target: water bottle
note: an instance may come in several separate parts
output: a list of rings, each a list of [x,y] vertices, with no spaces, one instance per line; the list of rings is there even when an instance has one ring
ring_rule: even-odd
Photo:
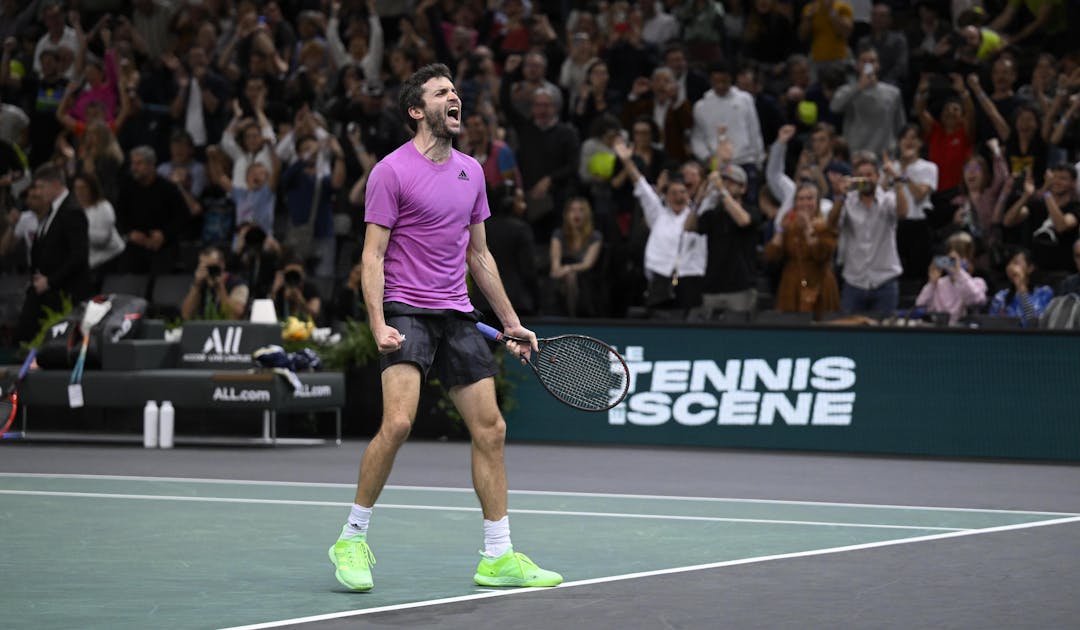
[[[163,401],[160,408],[160,440],[159,444],[161,449],[169,449],[173,447],[174,441],[174,429],[175,411],[171,401]]]
[[[144,448],[157,448],[159,439],[159,410],[155,401],[147,401],[144,410],[144,433],[143,438]]]

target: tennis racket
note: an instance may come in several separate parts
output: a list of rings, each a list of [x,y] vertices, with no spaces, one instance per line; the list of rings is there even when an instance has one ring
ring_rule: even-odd
[[[36,349],[32,348],[12,381],[0,388],[0,439],[19,438],[22,434],[17,432],[8,433],[14,422],[18,411],[18,387],[30,369],[36,355]]]
[[[82,335],[82,342],[80,352],[71,375],[68,391],[69,407],[78,409],[84,405],[83,394],[81,384],[90,338],[90,334],[94,326],[98,324],[111,309],[111,302],[100,296],[87,302],[80,326],[80,331]]]
[[[537,339],[539,352],[533,352],[527,362],[545,389],[559,401],[575,409],[593,412],[605,411],[619,404],[627,395],[629,384],[629,370],[625,361],[611,346],[597,339],[582,335],[562,335],[557,337]],[[525,340],[506,335],[491,327],[478,322],[477,327],[486,338],[505,344],[510,341],[528,344]]]

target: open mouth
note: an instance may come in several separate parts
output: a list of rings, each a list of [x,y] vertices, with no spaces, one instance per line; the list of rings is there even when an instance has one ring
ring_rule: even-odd
[[[454,120],[460,120],[460,107],[456,106],[451,106],[447,111],[448,117]]]

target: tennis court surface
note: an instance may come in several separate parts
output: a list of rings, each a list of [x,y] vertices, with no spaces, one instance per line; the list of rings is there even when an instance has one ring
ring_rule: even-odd
[[[4,444],[0,452],[1,601],[5,628],[447,627],[740,628],[874,627],[1033,628],[1077,627],[1080,544],[1080,470],[1076,466],[669,449],[509,445],[512,531],[517,548],[567,578],[559,589],[505,590],[479,588],[470,581],[481,544],[479,507],[468,483],[468,444],[418,442],[406,446],[376,510],[369,539],[377,560],[375,590],[361,595],[339,587],[325,554],[352,502],[353,480],[362,442],[337,448],[257,449],[183,449],[161,452],[129,447]]]

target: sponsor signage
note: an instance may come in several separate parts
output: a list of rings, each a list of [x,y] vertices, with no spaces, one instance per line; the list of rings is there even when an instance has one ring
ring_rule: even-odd
[[[581,326],[535,326],[538,337],[577,331],[614,344],[627,360],[631,376],[628,396],[619,406],[600,414],[577,412],[558,403],[531,377],[519,378],[514,395],[517,403],[507,416],[510,439],[897,453],[967,456],[1080,459],[1080,422],[1073,396],[1063,395],[1071,376],[1080,373],[1080,335],[867,329],[810,328],[802,330],[734,329],[658,326]]]
[[[185,323],[181,340],[181,366],[191,368],[224,369],[249,369],[252,365],[251,353],[260,347],[274,343],[280,343],[280,328],[274,324],[256,324],[248,322],[226,321],[198,321]]]
[[[227,386],[219,386],[214,388],[212,398],[212,402],[242,403],[269,403],[272,399],[272,395],[269,390],[261,389],[249,389]]]

